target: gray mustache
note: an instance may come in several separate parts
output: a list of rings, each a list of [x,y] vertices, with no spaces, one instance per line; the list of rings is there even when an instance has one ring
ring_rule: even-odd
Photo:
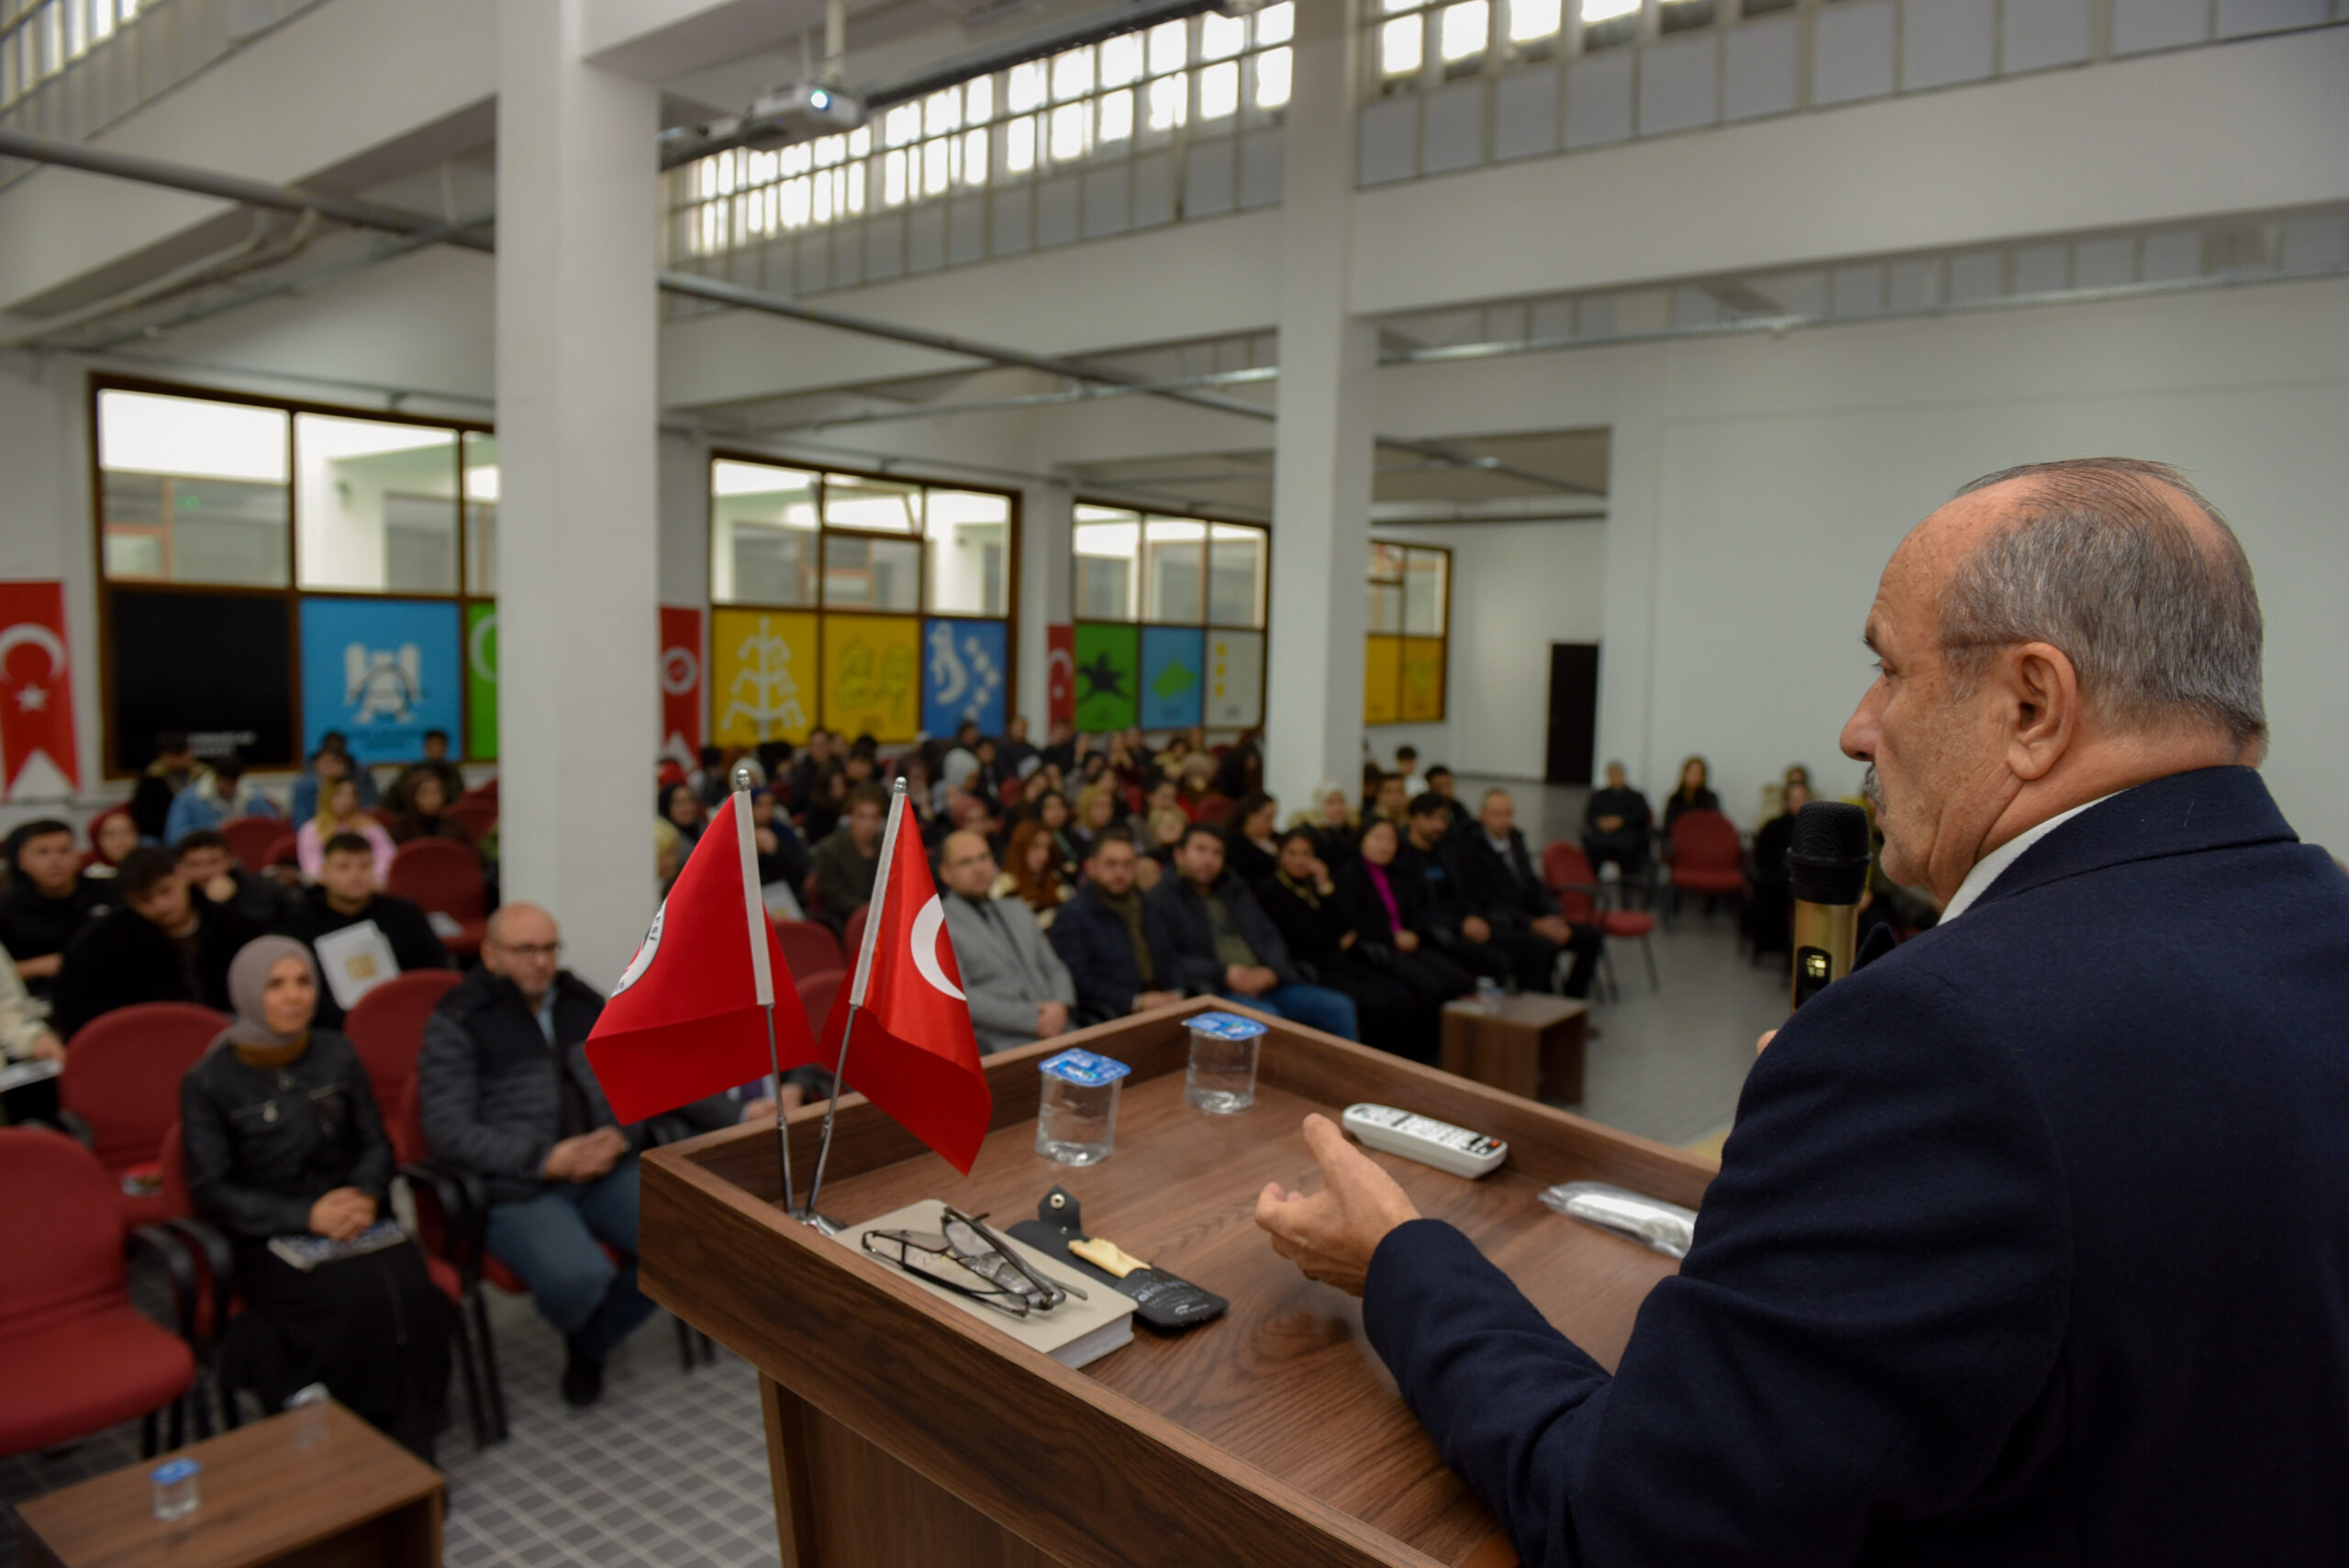
[[[1874,811],[1881,816],[1885,809],[1885,800],[1881,784],[1876,768],[1871,763],[1865,771],[1862,789],[1863,795]]]

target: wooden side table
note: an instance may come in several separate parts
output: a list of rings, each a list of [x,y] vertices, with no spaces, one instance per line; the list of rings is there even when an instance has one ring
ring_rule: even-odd
[[[162,1460],[147,1461],[17,1505],[17,1542],[21,1563],[74,1568],[240,1568],[244,1565],[382,1564],[386,1568],[438,1568],[441,1561],[443,1481],[441,1474],[337,1405],[316,1411],[317,1441],[300,1447],[302,1412],[279,1415],[164,1456],[200,1462],[200,1507],[185,1518],[166,1523],[152,1517],[150,1474]]]
[[[1439,1065],[1444,1071],[1529,1098],[1578,1105],[1583,1096],[1588,1004],[1538,993],[1500,996],[1489,1010],[1480,1000],[1456,1000],[1443,1006]]]

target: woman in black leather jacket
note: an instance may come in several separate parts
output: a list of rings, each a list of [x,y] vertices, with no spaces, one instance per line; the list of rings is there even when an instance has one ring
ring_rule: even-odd
[[[227,1386],[251,1388],[270,1410],[310,1383],[323,1382],[334,1398],[429,1461],[445,1414],[452,1315],[413,1240],[380,1226],[395,1159],[362,1062],[343,1035],[310,1029],[318,984],[307,948],[290,938],[264,937],[243,947],[229,967],[228,988],[237,1017],[181,1084],[184,1171],[191,1199],[204,1218],[228,1234],[235,1260],[234,1283],[244,1309],[229,1325],[225,1347]]]

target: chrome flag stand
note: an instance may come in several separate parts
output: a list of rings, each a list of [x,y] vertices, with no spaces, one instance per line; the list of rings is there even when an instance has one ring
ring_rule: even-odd
[[[838,1101],[845,1087],[842,1078],[855,1019],[864,1004],[880,926],[879,912],[884,910],[900,825],[906,816],[907,782],[901,776],[893,783],[874,888],[867,905],[867,916],[848,1000],[849,1006],[825,1116],[807,1207],[799,1215],[804,1222],[828,1235],[837,1235],[841,1228],[818,1212],[817,1206],[833,1134]],[[786,1211],[790,1202],[786,1184]]]
[[[775,1108],[775,1122],[785,1211],[788,1214],[794,1209],[786,1117],[782,1096],[783,1084],[776,1044],[774,1019],[774,1003],[772,968],[765,929],[769,918],[761,893],[754,826],[751,817],[752,776],[749,768],[738,766],[731,778],[735,826],[756,995],[764,1016]]]

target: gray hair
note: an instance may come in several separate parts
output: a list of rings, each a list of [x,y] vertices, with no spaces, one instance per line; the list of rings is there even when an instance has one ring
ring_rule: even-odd
[[[2031,640],[2061,649],[2076,665],[2084,698],[2107,718],[2133,731],[2165,728],[2183,718],[2221,730],[2239,747],[2264,741],[2267,731],[2262,688],[2263,619],[2251,568],[2238,538],[2213,506],[2170,465],[2127,458],[2097,458],[2024,465],[1986,476],[1962,487],[1961,495],[2021,478],[2033,481],[1999,527],[1956,568],[1943,606],[1942,640],[1961,687],[1980,677],[1996,650]],[[2200,539],[2181,499],[2210,522],[2213,537]]]

